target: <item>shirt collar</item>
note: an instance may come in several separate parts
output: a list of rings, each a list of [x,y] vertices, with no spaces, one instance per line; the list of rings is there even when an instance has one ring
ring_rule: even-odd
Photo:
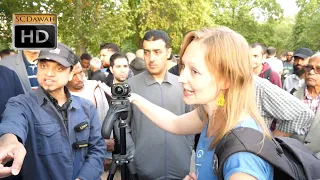
[[[150,72],[148,71],[143,72],[145,73],[145,82],[147,86],[149,86],[153,84],[158,83],[154,78]],[[164,79],[162,83],[166,83],[173,84],[174,82],[174,76],[176,76],[168,72],[167,71],[164,77]]]
[[[36,89],[37,100],[40,106],[44,105],[46,103],[51,102],[53,105],[55,101],[57,104],[57,100],[48,93],[40,86]],[[80,109],[80,105],[75,101],[73,96],[71,94],[69,90],[65,87],[64,86],[64,90],[68,98],[66,103],[69,103],[68,109],[73,109],[71,108]]]
[[[314,98],[312,97],[308,91],[307,86],[305,86],[305,90],[304,95],[305,93],[305,99],[308,100],[319,99],[319,95]]]

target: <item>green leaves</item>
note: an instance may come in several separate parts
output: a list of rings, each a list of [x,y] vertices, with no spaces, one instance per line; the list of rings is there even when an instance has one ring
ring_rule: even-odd
[[[319,0],[297,0],[297,3],[300,8],[300,10],[296,17],[296,22],[293,28],[293,34],[291,40],[292,44],[292,48],[295,50],[301,47],[306,47],[316,51],[320,49],[320,44],[319,40],[320,36],[320,28],[319,30],[320,22],[320,11],[319,7],[320,3]]]
[[[106,42],[112,42],[118,44],[123,51],[130,51],[134,52],[140,47],[142,38],[147,31],[153,29],[160,29],[166,31],[171,38],[172,47],[174,53],[178,53],[185,33],[189,31],[211,26],[221,25],[229,27],[243,35],[249,43],[260,42],[277,48],[278,52],[290,48],[296,48],[302,46],[310,47],[313,49],[319,49],[320,43],[316,40],[320,37],[319,26],[320,21],[319,0],[297,0],[297,4],[302,8],[297,17],[295,26],[293,19],[283,19],[283,10],[275,0],[160,0],[0,0],[0,47],[8,47],[11,42],[11,33],[12,13],[21,12],[46,13],[56,13],[59,15],[58,20],[58,40],[74,48],[78,55],[86,51],[95,56],[99,54],[99,44]]]

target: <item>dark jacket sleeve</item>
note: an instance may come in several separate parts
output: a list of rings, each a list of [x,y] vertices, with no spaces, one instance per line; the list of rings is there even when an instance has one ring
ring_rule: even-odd
[[[271,71],[270,78],[270,82],[275,85],[280,86],[278,87],[282,88],[282,84],[280,76],[274,71]]]
[[[90,130],[89,145],[88,150],[87,157],[79,173],[78,178],[82,179],[83,180],[93,180],[100,179],[101,176],[103,172],[103,165],[104,155],[106,151],[106,146],[104,140],[101,135],[101,124],[99,118],[98,120],[97,112],[94,106],[92,105],[90,109],[91,109],[91,125]]]
[[[13,71],[12,70],[13,76],[13,78],[15,90],[15,94],[16,96],[20,94],[24,94],[24,92],[23,88],[21,84],[21,82],[19,78],[15,72]]]
[[[8,133],[15,134],[24,144],[26,140],[28,132],[28,122],[26,118],[27,116],[28,118],[28,112],[29,112],[21,102],[24,101],[21,99],[23,95],[20,95],[15,97],[10,98],[6,106],[6,108],[3,114],[1,123],[0,124],[0,136],[1,136]]]

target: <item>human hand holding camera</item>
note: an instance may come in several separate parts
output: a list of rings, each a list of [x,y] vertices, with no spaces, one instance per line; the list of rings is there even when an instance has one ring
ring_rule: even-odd
[[[128,98],[131,104],[132,103],[137,103],[135,102],[139,101],[139,98],[142,96],[138,96],[140,95],[134,93],[130,93],[130,96]]]
[[[112,138],[108,139],[105,139],[105,142],[107,146],[107,151],[112,151],[110,152],[114,151],[115,142],[116,141]]]

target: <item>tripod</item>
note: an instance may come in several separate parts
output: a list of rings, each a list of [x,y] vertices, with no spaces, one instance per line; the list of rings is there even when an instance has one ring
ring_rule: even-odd
[[[121,170],[121,179],[124,180],[128,179],[133,180],[138,179],[133,162],[133,155],[127,154],[126,149],[126,127],[128,126],[125,120],[122,120],[120,116],[119,118],[119,122],[118,126],[120,130],[120,154],[113,157],[112,163],[109,171],[108,180],[112,180],[117,169],[117,165],[118,167],[120,164]],[[130,177],[127,176],[127,168],[129,169]]]
[[[128,125],[126,119],[128,119],[128,113],[130,110],[130,104],[129,100],[125,99],[112,99],[111,102],[111,106],[103,123],[102,128],[102,137],[109,140],[112,129],[117,133],[115,138],[120,139],[120,154],[114,156],[109,170],[109,174],[107,180],[113,180],[115,174],[118,166],[122,167],[121,168],[121,180],[138,180],[138,176],[137,176],[133,162],[133,153],[128,155],[127,151],[126,128]],[[129,169],[129,176],[127,173]],[[118,123],[118,126],[115,124]],[[119,131],[120,129],[120,133],[118,133]]]

